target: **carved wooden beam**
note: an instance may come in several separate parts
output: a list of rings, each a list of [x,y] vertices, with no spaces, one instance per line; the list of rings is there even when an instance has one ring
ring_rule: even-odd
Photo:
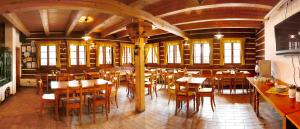
[[[30,36],[30,32],[29,31],[24,25],[15,13],[4,13],[1,15],[5,18],[14,26],[25,35],[28,36]]]
[[[51,35],[50,34],[48,16],[48,11],[45,9],[41,10],[39,10],[40,16],[44,30],[44,31],[46,35],[47,36]]]
[[[72,12],[71,17],[69,21],[70,21],[65,34],[67,36],[69,36],[74,29],[78,22],[81,16],[83,16],[83,11],[75,10],[73,11]]]

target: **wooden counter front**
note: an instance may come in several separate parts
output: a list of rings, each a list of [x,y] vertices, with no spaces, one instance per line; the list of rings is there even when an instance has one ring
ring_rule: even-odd
[[[300,129],[300,111],[298,112],[292,113],[287,115],[287,119],[296,127],[299,129]]]
[[[253,86],[255,91],[254,91],[256,95],[254,95],[255,97],[256,102],[254,102],[254,108],[257,113],[258,116],[259,112],[259,95],[263,97],[280,115],[283,119],[283,124],[282,124],[284,129],[286,128],[286,119],[287,115],[300,111],[300,102],[296,102],[295,99],[291,99],[287,96],[289,95],[279,95],[268,93],[265,92],[271,87],[269,85],[268,87],[265,83],[259,82],[258,82],[252,77],[247,77],[247,79],[252,86]]]
[[[263,83],[259,83],[252,77],[248,77],[247,79],[250,83],[253,87],[254,86],[257,91],[266,101],[272,105],[281,116],[285,116],[285,115],[299,111],[300,111],[300,103],[295,101],[295,99],[291,99],[286,95],[279,95],[267,93],[265,92],[271,87],[269,86],[268,86]]]

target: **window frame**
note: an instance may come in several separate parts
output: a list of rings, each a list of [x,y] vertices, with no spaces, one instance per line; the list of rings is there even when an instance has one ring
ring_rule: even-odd
[[[224,54],[223,52],[224,56],[224,64],[234,64],[235,65],[242,64],[242,59],[241,61],[242,55],[242,49],[241,51],[242,47],[241,48],[242,43],[240,42],[224,42],[223,46],[224,44]],[[226,48],[225,50],[225,44],[230,44],[231,56],[230,55],[231,60],[230,63],[226,63],[225,58],[226,60],[225,56],[225,52]],[[235,58],[234,53],[235,50],[240,50],[239,55],[240,55],[239,58],[240,58],[239,63],[234,63],[234,56]],[[234,44],[240,44],[240,49],[234,49]]]
[[[182,62],[181,56],[180,49],[179,45],[168,45],[167,48],[168,46],[167,57],[167,64],[180,64],[182,63],[181,60]],[[173,60],[172,58],[173,62],[171,63],[170,63],[169,58],[170,60],[169,56],[172,55],[173,55]],[[180,62],[179,63],[177,62],[178,54],[179,52]],[[172,51],[173,51],[171,55],[170,53],[170,49],[172,46]]]
[[[210,43],[194,43],[192,47],[193,47],[193,64],[197,64],[195,65],[200,64],[210,64],[211,58],[210,54],[211,56],[211,47]],[[204,55],[205,51],[204,53],[204,44],[207,44],[209,48],[209,52],[208,57],[209,61],[206,63],[204,63],[204,57],[207,57],[205,56]],[[195,54],[196,50],[195,52],[196,48],[195,50],[195,45],[200,45],[200,50],[201,48],[200,53],[200,62],[196,62],[196,58]]]
[[[73,44],[69,46],[69,55],[70,53],[69,59],[70,57],[69,61],[70,59],[70,66],[83,66],[87,65],[87,53],[86,46],[84,45],[75,45]],[[71,63],[71,46],[76,46],[76,65],[72,64]],[[81,58],[82,60],[83,58],[78,57],[80,56],[80,52],[82,51],[79,51],[79,47],[82,46],[84,47],[83,51],[84,50],[84,62],[85,60],[84,64],[81,64],[79,63]]]
[[[147,57],[146,61],[147,59],[147,64],[158,64],[158,60],[155,52],[155,47],[150,47],[148,52],[147,55],[148,53]],[[149,54],[151,51],[151,60],[149,63],[149,58],[150,58]],[[156,62],[154,62],[154,61],[156,57]]]
[[[39,52],[40,56],[38,60],[40,60],[40,65],[39,63],[40,67],[56,67],[57,63],[57,46],[55,45],[40,45],[39,47],[40,51]],[[50,46],[54,46],[55,47],[54,51],[55,49],[55,61],[55,65],[51,65],[49,64],[50,62],[50,55],[49,52],[50,54],[49,47]],[[46,50],[47,56],[47,58],[42,58],[42,53],[41,55],[42,51],[41,47],[43,47],[43,46],[47,47],[47,52]],[[42,59],[46,59],[47,61],[47,65],[42,65]],[[52,59],[54,59],[54,58],[51,58]],[[52,50],[51,52],[53,52]]]
[[[113,65],[113,47],[109,46],[99,46],[98,51],[99,52],[97,56],[97,57],[99,61],[99,63],[98,61],[99,65]],[[111,52],[110,53],[111,62],[109,63],[107,63],[107,58],[108,60],[107,55],[107,48],[110,48]],[[100,56],[102,53],[102,61],[104,62],[100,63]],[[102,51],[100,51],[101,49],[102,47]]]
[[[123,50],[124,48],[123,52],[122,63],[122,65],[126,64],[124,65],[129,64],[133,64],[133,58],[132,60],[133,57],[132,56],[133,48],[129,47],[124,47]],[[130,58],[130,63],[129,61]],[[130,54],[129,52],[130,50]]]

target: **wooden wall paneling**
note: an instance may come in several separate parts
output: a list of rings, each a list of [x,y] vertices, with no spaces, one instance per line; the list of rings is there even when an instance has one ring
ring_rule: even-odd
[[[256,42],[256,60],[264,60],[265,58],[265,45],[264,30],[264,26],[263,24],[261,28],[257,30],[256,35],[255,44]]]

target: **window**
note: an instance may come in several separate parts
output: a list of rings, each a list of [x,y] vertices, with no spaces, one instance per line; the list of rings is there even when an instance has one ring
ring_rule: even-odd
[[[199,44],[194,44],[194,63],[197,64],[208,64],[210,61],[210,48],[208,43],[197,43]]]
[[[158,61],[157,60],[156,51],[155,53],[155,48],[153,47],[148,49],[150,50],[149,51],[147,56],[148,60],[147,58],[147,63],[157,63]]]
[[[85,65],[86,63],[86,53],[85,46],[81,45],[70,45],[70,64],[73,65]]]
[[[98,57],[99,61],[99,64],[112,64],[112,47],[108,47],[102,46],[103,47],[99,47],[99,53]]]
[[[238,64],[236,63],[241,63],[241,43],[231,43],[225,42],[224,45],[224,63],[230,64],[233,63]]]
[[[179,45],[172,45],[168,46],[168,63],[181,63],[181,59]]]
[[[123,64],[128,64],[132,63],[132,48],[125,47],[123,51],[123,55],[122,60]]]
[[[40,46],[40,56],[41,66],[55,66],[56,64],[56,46]]]

